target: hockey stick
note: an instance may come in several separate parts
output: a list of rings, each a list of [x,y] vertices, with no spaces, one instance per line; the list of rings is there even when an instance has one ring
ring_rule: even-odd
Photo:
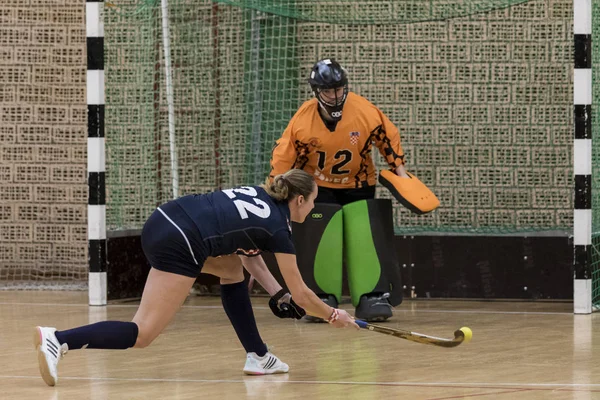
[[[362,328],[376,332],[390,335],[411,341],[419,343],[448,348],[459,346],[461,343],[470,341],[472,337],[472,333],[471,329],[467,327],[463,327],[455,331],[453,339],[442,338],[426,335],[420,333],[391,328],[378,325],[373,325],[361,320],[354,321]]]

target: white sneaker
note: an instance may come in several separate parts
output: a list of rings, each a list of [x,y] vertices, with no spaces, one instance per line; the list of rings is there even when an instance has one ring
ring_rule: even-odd
[[[34,337],[34,345],[38,352],[38,361],[40,373],[45,383],[50,386],[55,386],[58,380],[57,365],[60,359],[67,353],[68,349],[67,343],[60,345],[55,335],[56,328],[38,326],[35,328]]]
[[[285,373],[289,372],[289,366],[280,360],[274,355],[268,351],[263,357],[259,357],[255,352],[247,353],[247,359],[243,371],[246,375],[263,375]]]

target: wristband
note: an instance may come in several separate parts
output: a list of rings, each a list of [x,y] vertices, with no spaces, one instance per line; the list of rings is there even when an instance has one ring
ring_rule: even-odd
[[[327,322],[331,324],[339,319],[339,310],[335,308],[334,307],[332,313],[330,316],[327,321]]]

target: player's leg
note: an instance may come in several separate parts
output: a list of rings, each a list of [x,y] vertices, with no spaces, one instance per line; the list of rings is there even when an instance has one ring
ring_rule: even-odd
[[[394,305],[400,304],[402,297],[399,271],[393,266],[388,266],[391,255],[392,264],[395,260],[393,256],[392,245],[393,231],[390,207],[376,207],[377,202],[371,205],[370,201],[375,198],[376,186],[365,186],[354,189],[340,190],[337,196],[340,203],[344,206],[348,204],[363,200],[369,201],[371,207],[370,213],[362,213],[363,217],[367,216],[370,222],[373,213],[381,212],[385,213],[389,211],[390,217],[376,218],[377,223],[362,223],[365,226],[370,225],[371,233],[361,225],[361,215],[357,216],[353,214],[345,217],[346,221],[351,221],[354,225],[345,227],[344,240],[345,251],[344,256],[344,261],[348,271],[349,281],[356,283],[359,282],[366,287],[357,288],[350,282],[350,286],[353,303],[356,307],[356,316],[363,319],[376,320],[384,320],[391,316],[390,298]],[[375,263],[365,260],[367,253],[362,252],[362,244],[374,243],[377,248],[378,259]],[[366,293],[369,273],[380,278],[371,292]],[[397,285],[397,290],[390,291],[386,282],[386,276],[388,281]],[[382,265],[377,266],[379,261],[384,261]],[[381,277],[381,271],[385,272],[385,276]]]
[[[58,380],[57,367],[58,362],[67,351],[86,348],[93,349],[125,349],[133,347],[142,348],[148,346],[162,331],[172,319],[187,296],[189,290],[195,279],[151,268],[146,283],[139,308],[134,317],[132,322],[116,321],[106,321],[62,331],[49,327],[36,327],[34,337],[34,344],[38,351],[38,361],[42,377],[48,385],[54,386]]]
[[[345,259],[348,270],[348,280],[353,304],[356,308],[356,317],[372,321],[379,321],[384,320],[392,316],[391,305],[399,305],[402,300],[402,290],[399,267],[394,248],[393,241],[394,235],[392,221],[393,216],[391,202],[384,199],[359,200],[348,204],[343,207],[344,223],[344,237]]]
[[[261,374],[286,373],[289,369],[288,365],[282,362],[268,350],[259,333],[247,288],[244,279],[242,260],[236,255],[229,255],[216,258],[208,258],[203,267],[201,272],[219,276],[221,285],[221,298],[224,309],[235,331],[247,354],[244,372],[248,374]]]
[[[343,218],[340,204],[316,203],[315,207],[302,224],[293,224],[292,230],[294,243],[296,250],[298,266],[304,281],[310,289],[314,291],[322,300],[332,307],[337,308],[342,292],[342,272]],[[319,195],[323,201],[322,193],[330,192],[319,188]],[[320,321],[320,319],[312,317],[305,317],[312,321]]]
[[[151,344],[154,340],[170,322],[185,300],[206,259],[206,251],[203,246],[203,242],[194,223],[184,211],[174,202],[170,202],[157,209],[146,223],[142,232],[142,246],[147,259],[153,267],[150,272],[145,286],[140,305],[133,319],[139,328],[135,348],[142,348]]]
[[[116,321],[106,321],[62,331],[49,327],[35,327],[34,344],[38,351],[38,360],[41,374],[47,385],[54,386],[58,380],[57,369],[58,362],[67,351],[87,348],[102,349],[126,349],[132,347],[142,348],[148,346],[160,333],[172,319],[186,298],[190,288],[199,272],[205,257],[198,251],[194,252],[198,238],[193,237],[193,232],[198,230],[176,213],[181,209],[164,205],[164,211],[159,209],[149,218],[142,233],[142,245],[147,258],[152,266],[145,285],[140,304],[132,322]],[[169,212],[171,216],[168,220],[162,212]]]
[[[148,276],[145,286],[140,305],[133,319],[139,330],[134,348],[143,348],[149,346],[158,336],[171,321],[187,297],[189,290],[196,279],[194,278],[163,271],[152,268]]]
[[[202,273],[207,273],[219,277],[221,286],[221,298],[224,309],[234,328],[239,339],[248,354],[253,352],[260,356],[264,356],[267,352],[267,348],[259,334],[254,315],[248,291],[244,281],[243,266],[240,259],[237,255],[230,255],[217,258],[208,258],[203,268]]]
[[[314,226],[302,225],[309,233],[303,236],[313,236],[309,241],[309,245],[302,254],[301,258],[306,260],[307,268],[313,265],[313,275],[307,277],[311,283],[311,288],[315,288],[323,301],[332,307],[337,308],[341,299],[342,291],[343,257],[343,220],[335,189],[320,187],[315,201],[316,207],[306,221],[312,221]],[[306,318],[310,320],[322,321],[320,319],[310,316]],[[319,242],[316,240],[324,226]],[[313,246],[310,246],[310,241],[313,241]],[[314,253],[314,259],[310,259]]]

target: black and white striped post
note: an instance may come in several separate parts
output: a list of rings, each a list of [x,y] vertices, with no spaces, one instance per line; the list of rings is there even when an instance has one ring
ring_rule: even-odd
[[[591,267],[592,249],[592,118],[591,110],[592,104],[592,7],[591,0],[574,0],[574,97],[574,165],[575,185],[574,208],[574,313],[579,314],[588,314],[592,312],[592,271]]]
[[[103,0],[86,0],[87,74],[88,139],[87,149],[88,165],[88,248],[89,282],[88,292],[90,305],[106,305],[107,300],[106,249],[105,163],[104,105],[105,101],[104,82],[104,29],[102,19]]]

